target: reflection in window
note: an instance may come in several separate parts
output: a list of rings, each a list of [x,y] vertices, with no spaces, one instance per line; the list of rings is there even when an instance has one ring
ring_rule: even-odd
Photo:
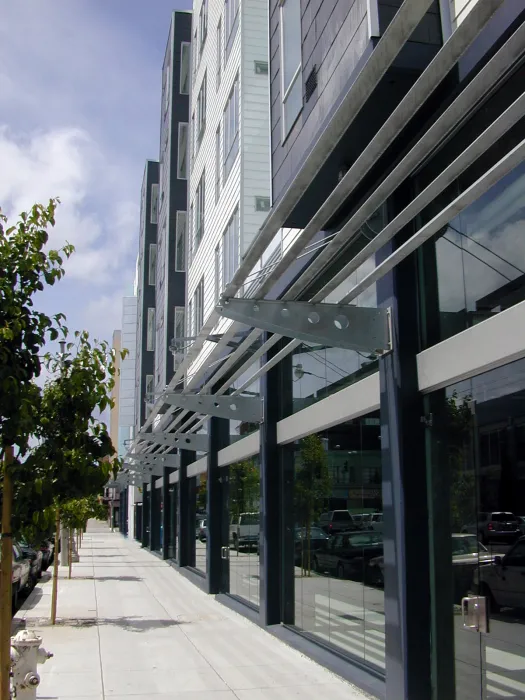
[[[155,337],[156,333],[155,318],[155,308],[148,308],[147,313],[147,351],[155,351]]]
[[[298,116],[302,108],[301,51],[301,10],[300,3],[295,0],[285,0],[281,4],[280,12],[281,34],[281,74],[282,78],[281,91],[283,122],[283,140],[285,139]]]
[[[236,209],[226,228],[222,238],[222,282],[223,288],[231,281],[236,271],[239,264],[239,210]]]
[[[193,324],[193,331],[195,335],[198,335],[203,325],[204,319],[204,278],[202,278],[196,288],[194,293],[193,302],[193,311],[194,315]]]
[[[237,31],[238,23],[239,0],[225,0],[225,7],[224,11],[225,23],[225,64],[228,59],[231,48]]]
[[[176,230],[175,253],[175,271],[185,271],[185,242],[187,233],[186,230],[186,222],[187,216],[185,211],[176,211]]]
[[[182,340],[185,336],[185,307],[175,306],[174,327],[174,371],[176,371],[184,358],[184,346]]]
[[[294,510],[295,516],[295,623],[297,627],[380,669],[385,667],[385,632],[383,576],[382,505],[382,474],[379,411],[300,439],[295,446]]]
[[[525,299],[525,241],[523,234],[525,219],[525,165],[521,165],[495,185],[483,196],[449,223],[441,237],[435,242],[435,249],[438,283],[439,320],[441,329],[440,339],[442,340],[485,320]]]
[[[177,178],[182,179],[187,179],[187,165],[188,143],[188,123],[179,123],[178,132],[178,159]]]
[[[159,193],[159,184],[154,183],[151,187],[151,202],[150,219],[150,223],[154,224],[158,224],[158,215]]]
[[[260,568],[259,555],[260,521],[260,469],[258,456],[252,456],[227,467],[229,488],[228,492],[230,523],[230,593],[239,597],[256,607],[259,605]]]
[[[236,78],[225,108],[223,118],[223,141],[224,153],[223,157],[224,165],[224,180],[226,180],[233,164],[239,151],[239,89],[238,78]]]
[[[155,287],[156,281],[157,254],[157,244],[149,244],[148,277],[148,284]]]
[[[181,57],[180,80],[180,94],[189,94],[190,84],[190,58],[191,48],[189,42],[181,42]]]

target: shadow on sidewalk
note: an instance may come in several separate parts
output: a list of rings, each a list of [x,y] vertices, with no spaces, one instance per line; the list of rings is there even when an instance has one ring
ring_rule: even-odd
[[[122,575],[124,576],[76,576],[74,575],[71,580],[91,580],[99,582],[117,581],[124,582],[139,582],[145,580],[141,577]]]
[[[136,617],[120,617],[118,618],[58,618],[56,622],[56,626],[83,629],[89,627],[115,626],[131,632],[139,633],[178,626],[186,623],[185,621],[169,619],[152,619]],[[18,630],[36,627],[51,627],[50,620],[47,618],[20,620],[17,628]]]

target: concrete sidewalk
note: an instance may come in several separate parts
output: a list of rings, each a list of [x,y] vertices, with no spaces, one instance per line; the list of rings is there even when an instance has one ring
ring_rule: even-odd
[[[17,615],[19,623],[42,633],[44,647],[56,656],[38,669],[42,679],[37,696],[42,700],[100,700],[105,698],[144,700],[151,697],[196,700],[283,700],[300,697],[304,700],[325,697],[335,700],[358,700],[367,696],[198,589],[166,563],[140,548],[138,544],[110,531],[103,523],[90,523],[80,554],[80,562],[73,566],[73,580],[66,579],[67,570],[62,570],[59,585],[57,626],[49,626],[51,581],[47,580],[37,586]]]

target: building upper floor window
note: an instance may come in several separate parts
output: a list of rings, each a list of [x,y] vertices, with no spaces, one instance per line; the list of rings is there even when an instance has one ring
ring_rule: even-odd
[[[205,172],[203,172],[196,190],[195,203],[195,227],[193,251],[195,253],[202,239],[204,232],[205,201]]]
[[[217,203],[220,195],[221,177],[221,163],[222,165],[221,156],[221,134],[220,123],[216,132],[216,151],[215,156],[216,160],[215,183],[215,202]]]
[[[190,88],[190,59],[191,47],[189,42],[182,42],[181,45],[180,77],[180,94],[189,94]]]
[[[296,120],[302,108],[302,88],[301,71],[302,67],[301,44],[301,16],[300,3],[296,0],[283,0],[280,9],[281,39],[280,43],[281,51],[281,89],[283,132],[283,142]]]
[[[154,224],[158,224],[158,218],[159,196],[159,184],[152,184],[151,189],[151,196],[150,219],[150,223]]]
[[[170,78],[171,74],[170,69],[170,65],[168,64],[165,69],[164,92],[164,114],[168,110],[170,98]]]
[[[154,403],[154,375],[147,374],[145,380],[145,401],[148,403]]]
[[[193,300],[193,314],[194,312],[193,328],[194,336],[199,334],[204,322],[204,277],[202,277],[195,290]]]
[[[198,31],[196,26],[195,28],[193,37],[192,50],[191,49],[192,57],[192,80],[194,83],[195,79],[197,70],[197,57],[198,53],[197,49],[197,45]]]
[[[188,147],[188,124],[181,122],[178,126],[178,137],[177,172],[177,178],[182,179],[187,179],[187,169]]]
[[[236,78],[225,108],[223,116],[224,165],[224,179],[226,179],[236,158],[239,148],[239,93],[238,78]]]
[[[147,351],[154,351],[155,349],[156,326],[155,313],[155,308],[147,308],[147,330],[146,347]]]
[[[239,4],[239,0],[225,0],[224,14],[225,20],[225,63],[228,59],[236,33],[238,25]],[[297,0],[292,0],[298,4]]]
[[[156,285],[156,278],[157,256],[157,244],[150,244],[149,247],[148,273],[148,284],[152,286]]]
[[[232,279],[239,265],[239,232],[239,209],[237,208],[230,220],[223,234],[222,241],[222,287],[224,288]]]
[[[214,302],[217,304],[219,300],[222,288],[221,261],[221,245],[222,244],[218,243],[215,249],[214,256]]]
[[[175,372],[181,363],[184,357],[184,343],[182,340],[185,336],[185,308],[180,306],[175,306],[174,325],[174,370]]]
[[[185,270],[185,243],[187,232],[186,228],[187,220],[187,215],[186,211],[176,211],[176,227],[175,250],[175,270],[180,272]]]
[[[220,85],[221,80],[222,68],[222,20],[220,17],[217,25],[216,48],[217,52],[216,57],[216,61],[217,65],[216,70],[216,89],[218,89]]]
[[[207,36],[208,16],[208,0],[202,0],[201,8],[199,14],[199,49],[201,53]]]
[[[196,148],[198,148],[205,130],[206,120],[206,104],[207,82],[207,75],[205,71],[197,99],[195,124],[196,128]]]

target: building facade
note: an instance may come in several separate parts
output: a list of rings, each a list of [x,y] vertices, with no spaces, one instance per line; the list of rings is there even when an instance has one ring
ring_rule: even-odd
[[[158,550],[193,582],[378,697],[393,700],[484,700],[525,695],[525,656],[520,625],[525,602],[525,371],[525,263],[521,233],[525,210],[525,8],[512,0],[388,0],[384,1],[270,0],[267,17],[269,146],[272,206],[238,259],[232,275],[210,299],[224,298],[217,308],[203,303],[214,278],[215,239],[206,247],[210,192],[204,185],[203,235],[191,255],[187,299],[194,299],[204,274],[202,302],[193,307],[191,335],[196,337],[175,374],[185,380],[185,395],[170,397],[170,413],[153,426],[164,446],[157,451],[159,465],[174,445],[179,448],[178,468],[145,481],[143,514],[151,533],[142,544]],[[194,7],[194,55],[202,49],[202,61],[220,18],[210,3]],[[198,106],[205,74],[207,102],[215,79],[196,55],[193,105]],[[194,212],[207,159],[197,151],[189,190]],[[165,398],[156,402],[152,415],[166,411]],[[232,26],[228,0],[221,20]],[[199,148],[209,135],[207,121]]]
[[[159,196],[157,234],[157,263],[155,297],[155,322],[156,330],[155,353],[155,391],[162,391],[172,378],[177,360],[172,351],[172,341],[184,324],[184,310],[186,301],[185,244],[187,233],[187,203],[189,107],[191,40],[191,13],[177,11],[172,13],[171,23],[162,71],[162,89],[159,160]]]
[[[135,384],[135,429],[137,433],[149,414],[149,408],[155,401],[155,381],[154,383],[156,330],[155,310],[156,304],[155,296],[157,275],[157,235],[159,208],[159,162],[147,160],[145,168],[141,192],[140,226],[139,235],[139,250],[137,262],[137,283],[136,287],[137,307]]]

